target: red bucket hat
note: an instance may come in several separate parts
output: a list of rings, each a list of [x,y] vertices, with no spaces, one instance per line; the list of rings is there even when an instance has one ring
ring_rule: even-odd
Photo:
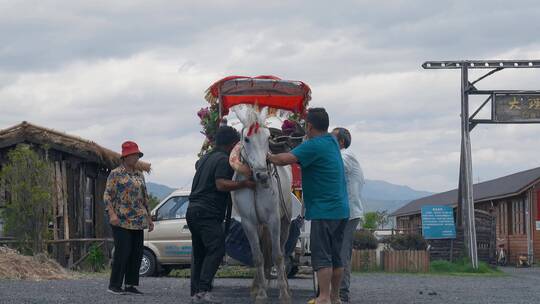
[[[139,157],[143,157],[144,154],[140,151],[138,146],[135,142],[131,141],[127,141],[122,144],[122,157],[125,157],[134,154],[139,154]]]

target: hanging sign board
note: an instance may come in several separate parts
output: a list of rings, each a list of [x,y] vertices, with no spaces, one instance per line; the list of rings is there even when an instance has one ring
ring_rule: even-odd
[[[540,122],[540,95],[536,94],[501,94],[495,93],[493,96],[493,120],[496,122],[501,122],[505,123],[512,122]]]

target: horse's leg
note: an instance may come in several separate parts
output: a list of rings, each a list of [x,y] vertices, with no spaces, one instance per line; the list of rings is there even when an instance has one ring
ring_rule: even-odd
[[[283,253],[286,254],[285,250],[285,246],[288,240],[290,229],[291,224],[291,220],[284,217],[281,217],[280,223],[281,223],[280,239],[280,243],[281,247]]]
[[[272,251],[273,257],[277,270],[277,280],[278,286],[280,293],[279,297],[280,303],[285,304],[291,303],[291,299],[288,288],[287,279],[285,272],[285,266],[284,259],[281,242],[280,243],[281,229],[280,217],[277,214],[271,221],[269,227],[272,240]]]
[[[281,226],[280,228],[281,232],[280,236],[281,248],[283,255],[285,259],[285,263],[287,263],[288,262],[290,257],[285,255],[289,254],[285,251],[285,246],[288,240],[289,236],[290,229],[291,223],[290,219],[285,218],[287,217],[282,217],[281,220]],[[288,280],[285,282],[287,283],[287,287],[289,291],[289,295],[293,295],[288,285]],[[286,276],[288,276],[288,273],[285,273]],[[285,269],[286,271],[286,266]]]
[[[287,189],[291,189],[291,173],[289,167],[279,167],[277,168],[280,178],[282,194],[278,196],[280,201],[281,227],[281,245],[282,251],[285,255],[285,246],[288,240],[291,223],[292,209],[292,200],[291,196],[294,195]],[[282,203],[281,199],[285,200]]]
[[[262,225],[261,228],[259,238],[260,242],[260,246],[263,257],[263,266],[265,278],[267,281],[271,281],[271,273],[273,265],[272,250],[272,240],[269,229],[268,229],[267,225]]]
[[[254,297],[257,303],[263,303],[267,300],[266,287],[266,281],[264,276],[264,272],[263,257],[260,246],[259,235],[259,228],[257,224],[251,222],[247,219],[243,218],[242,221],[242,225],[243,227],[251,247],[253,261],[255,269],[255,274],[252,286],[251,293],[252,297]]]
[[[249,189],[242,189],[231,192],[234,205],[238,213],[242,219],[241,223],[245,234],[249,242],[252,254],[252,258],[255,270],[255,275],[252,283],[251,292],[251,297],[267,299],[263,269],[263,258],[261,250],[259,238],[260,228],[257,222],[253,202],[255,201],[254,192]],[[232,180],[245,180],[244,176],[235,174]]]
[[[289,234],[291,225],[292,207],[292,195],[294,195],[287,190],[291,188],[291,183],[292,175],[290,167],[278,167],[277,169],[280,177],[279,181],[281,182],[282,196],[279,197],[280,201],[281,226],[281,233],[280,237],[281,245],[282,252],[285,257],[287,263],[290,257],[284,255],[288,254],[285,250],[285,246],[289,238]],[[289,291],[289,295],[293,295],[290,289]],[[282,197],[285,202],[281,202]],[[288,289],[288,281],[286,281]],[[285,274],[287,277],[288,273]]]

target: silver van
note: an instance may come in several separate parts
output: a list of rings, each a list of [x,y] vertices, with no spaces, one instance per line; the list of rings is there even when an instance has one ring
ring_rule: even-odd
[[[190,268],[192,248],[191,239],[191,234],[188,228],[186,217],[187,208],[189,203],[190,190],[176,190],[156,206],[151,212],[151,216],[154,222],[154,229],[151,233],[145,230],[144,235],[144,249],[140,272],[140,276],[167,275],[172,269],[179,268]],[[309,222],[306,222],[302,230],[293,255],[290,259],[291,262],[289,275],[292,276],[298,271],[298,264],[308,264],[309,260],[304,256],[309,255]],[[293,212],[292,217],[295,218],[301,214],[302,206],[299,200],[294,197],[293,202]],[[233,217],[239,220],[235,215],[233,210]],[[227,258],[226,261],[232,260]]]

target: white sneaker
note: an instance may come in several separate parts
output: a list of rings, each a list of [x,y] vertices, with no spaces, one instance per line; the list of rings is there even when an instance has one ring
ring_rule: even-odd
[[[109,287],[107,290],[107,292],[117,295],[125,295],[125,293],[123,289],[114,287]]]
[[[202,303],[201,296],[202,298],[203,293],[198,293],[191,297],[191,303],[194,304],[198,303]]]
[[[211,292],[202,292],[204,293],[199,293],[201,294],[200,299],[201,302],[198,303],[218,304],[221,304],[222,302],[222,301],[213,296]]]

